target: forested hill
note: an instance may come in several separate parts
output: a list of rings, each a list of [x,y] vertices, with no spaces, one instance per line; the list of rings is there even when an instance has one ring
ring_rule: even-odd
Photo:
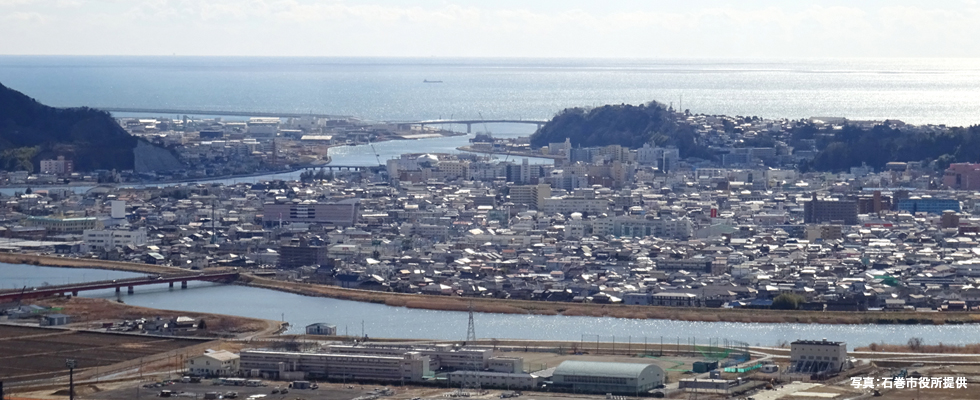
[[[533,147],[541,147],[553,143],[564,142],[568,137],[573,147],[588,147],[612,145],[616,144],[634,149],[641,147],[646,143],[658,146],[675,146],[679,149],[681,157],[714,158],[707,148],[698,142],[698,137],[692,127],[686,124],[678,124],[665,106],[654,101],[644,105],[608,105],[592,109],[576,108],[565,109],[532,135],[530,139]]]
[[[952,162],[980,162],[980,126],[962,127],[954,127],[946,129],[927,129],[914,127],[892,128],[882,125],[867,129],[849,125],[837,130],[827,127],[821,130],[812,125],[806,124],[797,127],[791,131],[790,144],[795,146],[802,140],[811,138],[815,141],[818,152],[814,159],[801,165],[800,170],[839,171],[846,171],[851,167],[861,166],[863,162],[880,171],[887,162],[896,161],[906,162],[911,161],[935,162],[937,169],[945,169]]]
[[[0,169],[35,171],[40,159],[54,158],[60,155],[74,161],[75,170],[86,171],[97,169],[134,169],[134,150],[139,139],[126,132],[107,112],[89,108],[57,108],[46,106],[23,94],[0,84]]]

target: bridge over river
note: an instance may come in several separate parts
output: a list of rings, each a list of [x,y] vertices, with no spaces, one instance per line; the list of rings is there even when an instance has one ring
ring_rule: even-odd
[[[182,274],[178,275],[153,275],[142,277],[69,284],[61,285],[34,287],[27,287],[19,289],[0,290],[0,303],[58,295],[64,295],[71,294],[76,296],[82,291],[102,290],[114,288],[118,294],[126,286],[128,294],[133,294],[136,286],[167,284],[172,288],[179,281],[182,289],[186,289],[188,281],[231,282],[238,278],[239,272],[218,272],[214,273]]]

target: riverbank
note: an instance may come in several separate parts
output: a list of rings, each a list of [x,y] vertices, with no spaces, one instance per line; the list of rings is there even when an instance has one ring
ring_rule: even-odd
[[[466,312],[472,303],[474,311],[488,313],[552,315],[623,318],[632,319],[657,319],[697,322],[780,323],[843,324],[924,325],[967,324],[980,323],[980,314],[964,312],[867,311],[863,312],[760,310],[738,309],[639,306],[618,304],[574,303],[440,296],[370,291],[315,284],[282,281],[245,274],[237,283],[247,286],[316,297],[322,297],[419,309]],[[88,268],[156,274],[170,274],[187,273],[188,270],[172,267],[92,259],[82,259],[23,254],[0,253],[0,262],[43,266],[77,268]]]
[[[240,278],[239,283],[249,286],[282,291],[303,295],[382,304],[390,306],[443,311],[467,311],[471,305],[474,311],[488,313],[553,315],[642,319],[660,319],[697,322],[782,323],[839,324],[898,324],[915,325],[971,324],[980,322],[980,313],[897,312],[869,311],[863,312],[831,312],[672,307],[643,306],[612,304],[547,302],[539,301],[456,297],[380,292],[351,289],[322,285],[281,281],[247,275]]]
[[[76,297],[56,297],[33,302],[44,306],[58,308],[60,312],[71,316],[72,322],[68,327],[75,329],[89,329],[96,330],[102,328],[102,324],[110,322],[116,324],[124,320],[134,320],[142,318],[188,316],[196,321],[206,321],[206,331],[199,332],[196,336],[244,339],[259,336],[270,336],[282,330],[283,322],[253,318],[207,313],[171,310],[164,310],[130,305],[107,299]]]
[[[14,253],[0,253],[0,263],[19,264],[54,267],[71,268],[84,268],[155,274],[167,275],[174,274],[187,274],[189,270],[174,267],[96,259],[75,258],[28,254]]]

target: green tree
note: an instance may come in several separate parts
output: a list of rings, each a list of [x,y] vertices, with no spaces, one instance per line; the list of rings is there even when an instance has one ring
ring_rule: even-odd
[[[773,302],[771,306],[772,309],[787,310],[795,310],[799,308],[801,304],[805,302],[805,299],[801,296],[796,294],[790,293],[783,293],[774,298]]]

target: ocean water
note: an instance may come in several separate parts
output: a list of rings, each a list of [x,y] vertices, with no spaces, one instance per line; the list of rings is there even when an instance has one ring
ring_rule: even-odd
[[[636,104],[655,100],[700,113],[803,119],[812,116],[842,116],[854,119],[898,119],[912,123],[971,125],[980,122],[980,59],[780,59],[758,60],[718,59],[652,59],[646,60],[568,59],[328,58],[0,56],[0,82],[53,106],[123,107],[336,114],[380,121],[400,121],[440,118],[507,118],[546,119],[565,108],[625,103]],[[527,134],[534,126],[510,125],[490,128],[494,133]],[[444,83],[422,83],[438,79]]]

